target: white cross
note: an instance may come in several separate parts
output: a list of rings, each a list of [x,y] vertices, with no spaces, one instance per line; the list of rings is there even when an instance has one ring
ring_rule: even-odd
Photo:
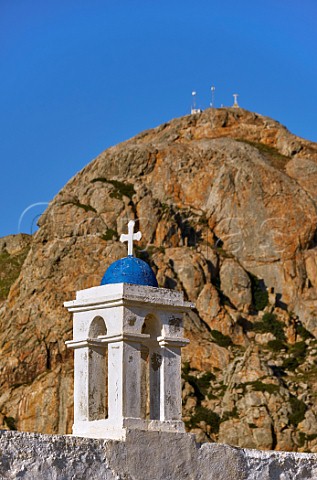
[[[128,234],[121,234],[120,239],[121,242],[128,242],[128,256],[132,256],[133,254],[133,240],[135,240],[139,241],[142,237],[142,235],[140,231],[136,232],[138,233],[134,233],[133,234],[134,230],[135,221],[131,220],[130,220],[128,224]]]

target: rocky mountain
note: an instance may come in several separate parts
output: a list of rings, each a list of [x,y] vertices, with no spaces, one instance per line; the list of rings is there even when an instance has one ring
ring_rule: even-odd
[[[0,420],[5,428],[51,433],[70,433],[72,422],[73,353],[66,350],[64,342],[72,337],[72,319],[63,306],[63,301],[73,299],[76,290],[98,285],[108,265],[126,254],[126,247],[117,241],[130,218],[137,219],[143,236],[135,254],[149,262],[155,271],[160,286],[184,290],[186,298],[196,303],[196,309],[185,318],[186,332],[192,343],[184,349],[183,380],[184,422],[200,441],[218,441],[251,448],[317,452],[317,188],[317,145],[295,136],[275,120],[237,108],[209,109],[199,114],[182,117],[145,132],[102,153],[81,171],[58,193],[39,221],[39,231],[19,249],[10,251],[8,244],[22,239],[0,239],[1,282],[6,281],[2,294],[5,299],[0,307]],[[6,273],[14,263],[15,272],[11,277]]]
[[[0,306],[3,304],[9,293],[10,287],[18,277],[25,259],[30,248],[32,237],[25,234],[21,234],[17,235],[11,235],[0,239]]]

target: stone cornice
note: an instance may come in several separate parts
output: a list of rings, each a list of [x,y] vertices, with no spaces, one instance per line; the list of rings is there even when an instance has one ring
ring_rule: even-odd
[[[68,348],[75,349],[87,347],[90,348],[96,347],[101,348],[105,348],[101,340],[92,339],[86,338],[88,339],[77,340],[73,340],[65,341],[65,345],[66,344]]]
[[[150,339],[150,335],[146,334],[128,333],[123,334],[108,336],[100,336],[96,339],[90,339],[90,338],[78,340],[70,340],[65,342],[68,348],[74,349],[87,347],[90,348],[105,348],[105,345],[110,343],[127,342],[140,343],[145,343]],[[188,339],[181,337],[175,337],[161,336],[157,338],[160,345],[166,347],[183,347],[190,343]]]
[[[166,337],[160,336],[162,337],[158,337],[157,339],[161,347],[183,347],[190,343],[191,342],[187,339],[182,337]]]
[[[76,300],[68,301],[63,304],[70,312],[81,312],[91,310],[97,310],[115,307],[134,307],[132,306],[145,307],[150,305],[177,311],[181,312],[185,312],[190,310],[195,307],[193,303],[184,301],[183,293],[171,290],[145,286],[122,284],[116,284],[112,285],[105,285],[78,292]]]

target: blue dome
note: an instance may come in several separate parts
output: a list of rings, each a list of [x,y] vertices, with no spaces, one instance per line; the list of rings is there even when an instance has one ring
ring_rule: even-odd
[[[124,283],[158,287],[158,284],[154,273],[148,264],[142,260],[131,255],[120,259],[111,264],[106,271],[100,285],[120,283]]]

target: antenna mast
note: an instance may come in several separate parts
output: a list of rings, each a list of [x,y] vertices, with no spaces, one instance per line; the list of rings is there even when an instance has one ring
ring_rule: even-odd
[[[202,111],[202,110],[196,107],[196,95],[197,95],[196,91],[192,91],[192,101],[191,114],[201,113]]]
[[[215,86],[211,86],[211,103],[210,105],[213,109],[215,106],[215,88],[216,90]]]
[[[191,113],[195,113],[196,109],[196,93],[197,95],[196,91],[192,91],[192,102]]]

